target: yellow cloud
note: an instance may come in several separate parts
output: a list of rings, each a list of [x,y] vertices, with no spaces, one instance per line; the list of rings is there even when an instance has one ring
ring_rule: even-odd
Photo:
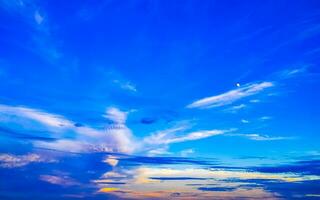
[[[104,187],[106,188],[101,188],[98,192],[106,193],[111,192],[117,191],[120,189],[116,188],[112,188]]]
[[[104,162],[108,164],[113,167],[114,167],[118,164],[119,160],[118,162],[117,157],[113,156],[110,156],[103,161]]]

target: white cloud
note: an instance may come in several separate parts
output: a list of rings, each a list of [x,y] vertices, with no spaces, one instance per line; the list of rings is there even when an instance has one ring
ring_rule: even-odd
[[[186,150],[182,150],[180,153],[181,156],[184,157],[185,157],[191,154],[195,153],[196,152],[192,149],[184,149]]]
[[[302,68],[287,69],[279,72],[279,75],[281,79],[287,79],[291,78],[304,74],[306,71],[307,67],[300,67]]]
[[[113,83],[117,84],[118,86],[124,90],[127,90],[133,92],[137,92],[136,86],[129,82],[116,79],[117,80],[113,80]]]
[[[137,144],[130,129],[124,125],[117,127],[112,126],[114,125],[109,125],[110,127],[107,126],[105,130],[104,129],[98,130],[92,128],[80,127],[74,129],[75,133],[79,135],[74,139],[63,139],[52,142],[48,142],[40,141],[33,143],[38,147],[54,149],[71,152],[111,152],[132,153],[137,148]],[[86,135],[83,134],[85,131]],[[89,134],[92,133],[92,135]]]
[[[197,140],[213,136],[222,134],[226,132],[227,131],[221,130],[204,130],[200,131],[192,132],[180,137],[179,136],[174,138],[169,139],[164,142],[168,143],[174,143],[188,141],[193,140]]]
[[[185,127],[175,127],[177,128],[173,128],[162,131],[160,131],[145,138],[144,141],[147,144],[167,144],[176,143],[194,140],[197,140],[209,137],[226,133],[227,132],[229,131],[224,130],[204,130],[187,133],[185,135],[185,133],[178,135],[176,134],[178,133],[185,130],[187,128]]]
[[[48,149],[50,149],[62,151],[77,153],[90,151],[94,151],[96,147],[91,144],[90,146],[90,144],[83,141],[80,141],[68,139],[61,139],[53,142],[41,141],[35,141],[34,140],[33,145],[39,148]]]
[[[121,85],[121,88],[127,90],[134,92],[137,92],[136,86],[128,82],[126,83]]]
[[[118,109],[114,107],[111,107],[106,110],[106,115],[103,116],[110,120],[114,122],[114,123],[121,124],[125,123],[127,117],[127,113],[125,112],[123,112]]]
[[[37,109],[35,109],[19,106],[13,106],[1,105],[0,103],[0,115],[10,116],[8,120],[11,120],[15,118],[24,118],[32,120],[37,122],[43,125],[48,127],[52,127],[58,129],[72,127],[73,123],[62,116],[48,113]]]
[[[247,106],[244,104],[239,104],[241,105],[233,106],[232,108],[233,110],[237,110],[245,108]]]
[[[159,143],[160,144],[165,143],[162,141],[166,140],[166,138],[170,136],[174,136],[174,134],[185,131],[188,127],[185,125],[181,125],[183,126],[179,126],[175,127],[160,131],[158,131],[145,138],[144,137],[144,142],[150,144],[155,144]]]
[[[104,129],[96,129],[88,126],[78,127],[74,126],[75,122],[67,119],[62,116],[35,109],[19,106],[14,106],[0,105],[0,115],[1,119],[0,124],[2,123],[11,126],[18,127],[23,130],[32,130],[31,134],[37,134],[46,130],[50,130],[45,134],[51,134],[50,136],[58,140],[52,142],[46,141],[33,141],[33,144],[38,147],[46,148],[71,152],[116,152],[129,153],[134,151],[137,146],[131,131],[125,124],[128,113],[113,107],[108,108],[105,117],[112,121],[114,124],[109,125]],[[72,139],[64,138],[64,134],[72,134]]]
[[[148,150],[148,154],[149,156],[162,155],[168,155],[172,154],[172,153],[168,151],[168,146],[164,146],[166,147],[162,147],[150,150],[149,152]]]
[[[242,87],[235,89],[219,95],[208,97],[198,100],[188,105],[187,104],[187,108],[207,108],[218,107],[226,105],[231,104],[243,98],[257,94],[260,92],[275,85],[271,82],[262,82],[260,83],[253,83],[247,84]]]
[[[249,123],[249,121],[244,119],[242,119],[241,122],[247,124],[245,123]]]
[[[39,24],[39,25],[43,22],[44,18],[44,17],[40,15],[39,11],[35,11],[34,18],[37,24]]]
[[[101,176],[101,177],[105,179],[107,178],[108,180],[108,178],[113,179],[111,178],[115,179],[119,179],[128,177],[127,176],[125,173],[121,173],[121,174],[117,172],[113,171],[109,171],[105,173]]]
[[[266,135],[254,134],[227,134],[224,136],[233,136],[242,137],[246,138],[250,140],[262,141],[266,141],[281,140],[291,139],[293,138],[285,137],[280,137],[278,136],[274,137]]]
[[[78,185],[80,184],[73,179],[65,175],[65,176],[46,175],[41,175],[39,179],[42,181],[52,184],[56,185],[67,186],[71,186]]]
[[[245,104],[239,104],[241,105],[236,105],[228,108],[224,110],[228,112],[234,113],[238,112],[238,111],[243,109],[247,107]]]
[[[108,156],[103,162],[107,163],[108,164],[113,167],[115,167],[118,163],[119,161],[117,157],[113,156]]]
[[[0,167],[7,168],[13,168],[22,167],[27,165],[31,163],[41,163],[43,162],[48,163],[57,162],[57,161],[53,159],[49,159],[44,157],[37,154],[16,155],[10,154],[0,154]]]
[[[263,116],[259,118],[261,121],[264,121],[272,119],[272,117],[270,116]]]
[[[259,103],[261,101],[258,99],[253,99],[248,102],[252,103]]]

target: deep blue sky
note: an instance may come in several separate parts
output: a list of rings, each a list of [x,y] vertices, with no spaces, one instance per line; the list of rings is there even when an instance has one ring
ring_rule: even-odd
[[[317,198],[320,194],[314,184],[319,184],[320,123],[320,67],[320,5],[319,1],[191,1],[140,0],[134,1],[74,1],[0,0],[0,173],[1,177],[0,194],[4,199],[45,198],[125,198],[166,198],[170,197],[204,199],[215,197],[225,199],[237,197],[284,199],[299,198]],[[207,173],[208,168],[222,169],[223,175]],[[36,189],[39,185],[47,191],[55,191],[56,195],[46,196],[44,192]],[[8,172],[18,181],[5,182]],[[220,179],[218,183],[210,183],[211,179]],[[252,184],[242,188],[243,181]],[[223,188],[212,187],[213,184],[221,184]],[[170,190],[172,182],[176,192]],[[241,174],[250,170],[253,174]],[[298,187],[295,182],[303,183]],[[107,172],[115,173],[107,176]]]

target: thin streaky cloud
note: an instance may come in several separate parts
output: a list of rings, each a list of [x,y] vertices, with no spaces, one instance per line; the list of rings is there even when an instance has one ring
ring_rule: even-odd
[[[275,83],[271,82],[262,82],[260,83],[249,83],[242,87],[217,95],[200,99],[188,105],[187,104],[187,108],[205,108],[203,109],[223,106],[231,104],[246,97],[252,96],[261,92],[268,88],[273,87]]]
[[[180,154],[183,158],[184,157],[191,155],[189,154],[194,154],[195,152],[195,150],[193,149],[185,149],[181,151]]]
[[[235,134],[229,133],[231,134],[225,134],[225,136],[230,136],[241,137],[246,138],[250,140],[262,141],[266,141],[281,140],[285,140],[292,139],[292,137],[286,137],[276,136],[272,136],[257,134]]]
[[[242,104],[238,105],[232,106],[224,110],[227,112],[233,113],[237,113],[237,112],[246,108],[247,108],[247,105],[245,104]]]
[[[62,176],[50,175],[40,175],[39,179],[42,181],[55,185],[66,186],[70,186],[79,185],[79,183],[75,180],[66,175]]]
[[[116,79],[117,80],[113,80],[113,83],[119,86],[121,89],[133,92],[137,92],[137,89],[135,85],[128,81],[124,81]]]
[[[0,115],[9,115],[26,118],[29,119],[36,121],[46,126],[56,128],[68,127],[72,127],[74,123],[64,118],[63,116],[54,114],[48,113],[44,111],[37,109],[30,108],[22,106],[15,106],[1,105],[0,103]]]
[[[50,163],[57,162],[57,160],[47,158],[38,154],[33,153],[29,153],[29,154],[22,155],[6,154],[0,154],[0,167],[3,168],[16,168],[25,166],[31,163]]]
[[[288,79],[293,78],[299,76],[300,76],[307,73],[307,70],[308,66],[304,66],[299,68],[286,69],[281,71],[277,73],[277,75],[279,78],[280,79]]]
[[[168,155],[172,154],[172,153],[168,151],[168,146],[164,146],[166,147],[162,147],[155,149],[151,149],[153,150],[148,151],[148,155],[150,156],[161,155]]]
[[[220,135],[232,131],[230,130],[203,130],[186,133],[182,133],[178,135],[175,133],[178,133],[184,130],[184,126],[180,128],[170,129],[158,132],[156,134],[152,134],[152,135],[145,138],[144,141],[147,144],[166,144],[177,143],[202,139],[210,137],[217,135]]]

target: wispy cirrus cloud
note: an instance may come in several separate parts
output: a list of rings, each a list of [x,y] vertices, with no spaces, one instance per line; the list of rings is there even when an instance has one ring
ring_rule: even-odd
[[[165,147],[161,147],[149,150],[148,153],[148,155],[152,156],[161,155],[169,155],[173,153],[169,152],[168,148],[170,147],[166,146],[163,146]]]
[[[250,140],[262,141],[266,141],[281,140],[285,140],[292,139],[292,137],[284,137],[276,136],[272,136],[257,134],[245,134],[229,133],[231,134],[227,134],[224,136],[241,137],[246,138]]]
[[[191,154],[194,154],[195,152],[195,150],[193,149],[185,149],[181,151],[180,150],[180,155],[183,157],[185,157]]]
[[[126,81],[116,80],[112,81],[121,88],[121,89],[133,92],[137,92],[136,86],[130,82]]]
[[[180,131],[184,131],[186,129],[183,127],[176,127],[178,128],[173,128],[161,131],[160,131],[145,138],[144,137],[144,142],[147,144],[168,144],[189,141],[202,139],[213,136],[223,134],[230,131],[231,130],[203,130],[185,133]],[[181,133],[182,134],[176,134],[180,132]]]
[[[5,168],[13,168],[22,167],[27,165],[31,163],[50,163],[57,162],[57,160],[47,158],[42,156],[38,154],[30,153],[31,154],[22,155],[4,154],[0,154],[0,167]]]
[[[275,74],[276,78],[281,80],[294,78],[299,76],[307,74],[308,68],[307,64],[306,66],[299,67],[295,68],[291,68],[285,69],[284,70],[280,71]]]
[[[10,116],[14,116],[28,119],[33,120],[47,127],[50,127],[58,129],[70,127],[74,126],[72,122],[64,118],[63,116],[49,113],[43,111],[38,109],[36,109],[20,106],[15,106],[1,105],[0,103],[0,114],[4,116],[8,116],[9,117],[4,118],[8,120],[14,120],[14,118],[10,117]]]
[[[136,86],[133,82],[129,80],[120,73],[119,71],[115,70],[109,70],[111,71],[107,71],[106,75],[110,80],[112,85],[113,85],[119,88],[128,92],[130,92],[134,93],[138,91]]]
[[[248,106],[245,104],[238,104],[240,105],[235,105],[230,107],[224,110],[227,112],[233,113],[237,113],[237,112],[246,108]]]
[[[42,181],[55,185],[68,186],[72,186],[79,185],[79,183],[75,180],[66,175],[62,176],[50,175],[40,175],[39,179]]]
[[[203,109],[209,108],[218,107],[231,104],[246,97],[252,96],[261,92],[268,88],[273,87],[275,83],[271,82],[262,82],[258,83],[250,83],[243,86],[239,88],[214,96],[203,98],[192,103],[188,105],[187,104],[187,108],[205,108]]]

